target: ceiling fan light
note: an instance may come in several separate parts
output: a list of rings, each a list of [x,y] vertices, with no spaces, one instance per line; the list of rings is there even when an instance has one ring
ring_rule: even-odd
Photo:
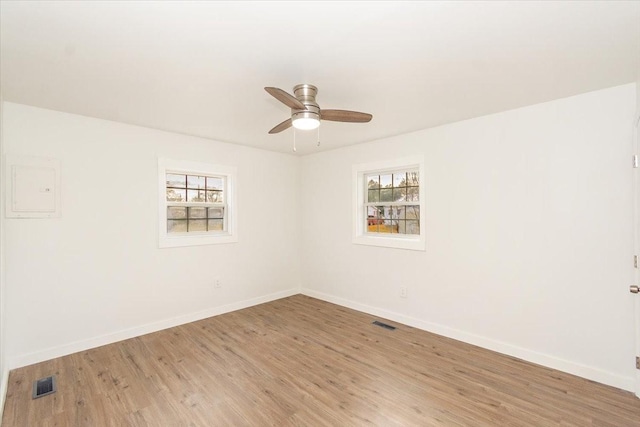
[[[292,124],[296,129],[303,130],[311,130],[315,129],[320,126],[320,121],[314,117],[301,117],[293,120]]]
[[[320,121],[319,108],[313,105],[308,105],[306,110],[294,111],[292,115],[292,124],[294,128],[301,130],[312,130],[318,128]]]

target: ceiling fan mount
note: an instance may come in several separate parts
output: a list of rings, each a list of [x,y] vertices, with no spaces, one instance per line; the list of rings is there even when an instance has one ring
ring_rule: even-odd
[[[358,123],[369,122],[372,118],[371,114],[345,110],[322,110],[315,99],[318,92],[317,87],[309,84],[298,84],[293,88],[294,96],[281,89],[273,87],[265,87],[266,91],[281,102],[288,106],[291,110],[291,117],[277,125],[268,132],[272,134],[278,133],[287,129],[292,126],[298,129],[307,130],[318,128],[321,120]]]
[[[314,100],[318,92],[317,87],[309,84],[299,84],[293,87],[293,91],[296,98],[306,105],[314,105],[319,108],[318,103]]]

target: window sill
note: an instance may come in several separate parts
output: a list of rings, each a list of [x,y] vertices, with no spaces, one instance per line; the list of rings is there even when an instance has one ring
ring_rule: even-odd
[[[159,240],[159,248],[183,247],[188,246],[210,245],[219,244],[235,243],[238,242],[237,235],[232,235],[225,233],[210,235],[199,233],[195,233],[191,235],[161,236]]]
[[[415,237],[406,237],[398,236],[390,237],[387,235],[381,235],[369,234],[367,235],[361,235],[353,237],[353,243],[356,244],[383,247],[421,251],[425,251],[426,247],[425,240],[419,236]]]

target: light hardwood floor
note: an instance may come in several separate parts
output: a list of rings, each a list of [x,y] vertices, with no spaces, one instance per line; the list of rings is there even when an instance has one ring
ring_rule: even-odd
[[[11,371],[2,426],[21,426],[354,426],[358,425],[401,426],[640,426],[640,401],[630,393],[402,325],[392,332],[371,324],[375,317],[304,296],[298,295]],[[52,374],[57,375],[59,392],[31,401],[32,380]]]

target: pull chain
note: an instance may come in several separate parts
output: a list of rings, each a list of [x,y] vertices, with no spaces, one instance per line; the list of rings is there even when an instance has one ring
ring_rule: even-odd
[[[319,148],[320,144],[320,126],[318,126],[317,129],[317,145]]]
[[[293,132],[293,152],[295,152],[297,151],[296,146],[296,131],[294,127]]]

